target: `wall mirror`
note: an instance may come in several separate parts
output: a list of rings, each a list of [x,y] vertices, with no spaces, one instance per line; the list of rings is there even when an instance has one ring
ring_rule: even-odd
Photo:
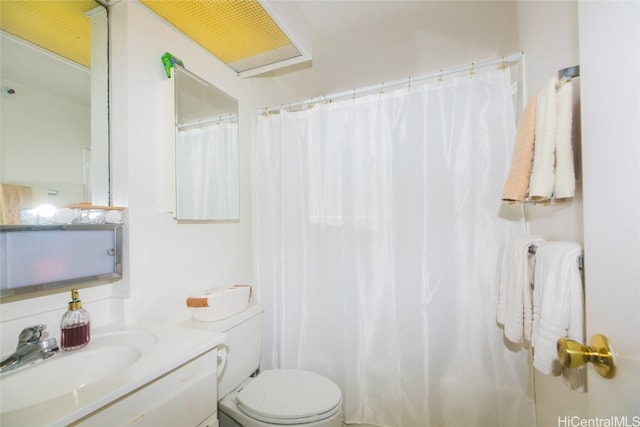
[[[238,101],[206,81],[180,66],[176,65],[173,69],[175,122],[175,215],[177,220],[188,221],[239,221],[238,122]]]
[[[16,224],[16,212],[43,204],[58,206],[88,201],[96,205],[109,205],[108,92],[108,21],[106,8],[92,0],[79,0],[71,2],[23,1],[2,1],[0,52],[1,57],[0,136],[1,159],[0,174],[3,190],[0,194],[3,224]],[[13,212],[13,218],[9,219],[9,211]]]

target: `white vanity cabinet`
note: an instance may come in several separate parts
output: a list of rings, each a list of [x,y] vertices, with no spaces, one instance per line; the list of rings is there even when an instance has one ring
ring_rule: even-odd
[[[94,427],[117,426],[156,427],[218,427],[217,408],[217,350],[214,349],[197,357],[138,388],[76,422],[71,426]]]
[[[84,348],[67,352],[59,352],[55,356],[20,370],[3,374],[0,378],[0,426],[5,427],[65,427],[69,426],[98,427],[148,426],[159,427],[218,427],[217,406],[217,348],[227,337],[222,333],[161,325],[111,325],[92,330],[91,342]]]

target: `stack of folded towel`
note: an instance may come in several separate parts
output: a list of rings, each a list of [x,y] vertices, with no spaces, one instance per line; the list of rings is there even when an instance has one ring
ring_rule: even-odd
[[[540,237],[531,235],[516,236],[506,244],[501,269],[499,298],[497,316],[498,323],[503,325],[505,337],[513,343],[522,343],[526,341],[531,341],[532,331],[532,316],[533,312],[532,301],[533,271],[533,259],[529,254],[529,246],[540,244],[544,240]]]
[[[568,338],[584,343],[584,301],[582,280],[577,261],[582,252],[579,244],[567,242],[548,242],[537,236],[527,235],[516,237],[506,244],[501,271],[497,320],[504,328],[505,337],[511,342],[518,343],[529,341],[534,349],[533,363],[535,368],[544,374],[553,375],[563,374],[573,390],[583,388],[585,381],[585,368],[562,369],[557,359],[556,342],[561,338]],[[529,256],[529,249],[532,245],[536,247],[535,257]]]
[[[584,343],[584,300],[582,280],[577,261],[582,252],[579,244],[567,242],[544,242],[538,246],[536,253],[535,282],[533,297],[533,311],[532,344],[534,351],[534,367],[541,372],[550,375],[556,375],[563,374],[572,388],[577,389],[585,385],[585,367],[570,369],[562,368],[557,359],[557,341],[561,338],[567,338]]]
[[[503,188],[502,199],[507,202],[544,202],[554,199],[574,197],[575,193],[575,181],[574,158],[572,139],[573,84],[570,79],[559,80],[554,77],[549,80],[545,86],[534,95],[525,108],[518,123],[513,157],[509,174]]]

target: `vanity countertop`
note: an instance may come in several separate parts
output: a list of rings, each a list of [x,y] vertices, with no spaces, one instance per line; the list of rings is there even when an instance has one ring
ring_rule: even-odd
[[[138,324],[134,325],[101,327],[92,330],[92,338],[88,345],[82,349],[66,352],[61,350],[51,358],[0,376],[0,423],[3,427],[18,426],[65,426],[109,404],[215,348],[226,339],[226,335],[218,332],[197,330],[173,326]],[[122,350],[121,337],[127,337],[130,342],[141,337],[145,343],[134,343],[143,351]],[[34,401],[26,405],[14,396],[15,389]],[[124,366],[107,366],[114,360],[108,352],[116,352]],[[83,361],[95,365],[95,360],[101,360],[100,366],[83,370]],[[122,361],[122,353],[133,359],[130,363]],[[61,379],[53,386],[47,377]],[[92,379],[85,384],[80,382],[84,375]],[[110,373],[100,377],[101,366]],[[37,397],[38,393],[42,393],[42,398]]]

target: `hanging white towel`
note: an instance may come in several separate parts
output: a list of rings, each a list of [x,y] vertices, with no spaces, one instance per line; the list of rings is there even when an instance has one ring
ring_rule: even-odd
[[[534,349],[534,367],[542,373],[550,375],[560,375],[562,369],[557,358],[557,339],[566,337],[584,343],[584,302],[582,281],[577,261],[582,251],[578,244],[567,242],[543,242],[538,247],[536,253],[535,275],[533,297],[533,318],[532,345]],[[570,373],[571,388],[581,387],[584,380],[583,369],[577,368],[581,371]]]
[[[534,156],[529,188],[529,201],[538,202],[549,200],[553,193],[555,178],[555,145],[557,118],[556,91],[557,78],[553,76],[539,92],[536,109]]]
[[[502,261],[497,319],[498,323],[504,326],[505,337],[511,342],[518,343],[531,340],[532,324],[532,290],[533,268],[531,264],[534,260],[529,255],[529,246],[541,244],[543,238],[533,235],[522,235],[512,239],[506,244]]]
[[[569,78],[560,82],[557,91],[556,97],[557,105],[557,117],[555,147],[555,178],[554,193],[556,198],[566,198],[575,196],[575,183],[574,154],[572,142],[572,123],[573,101],[573,83]]]

